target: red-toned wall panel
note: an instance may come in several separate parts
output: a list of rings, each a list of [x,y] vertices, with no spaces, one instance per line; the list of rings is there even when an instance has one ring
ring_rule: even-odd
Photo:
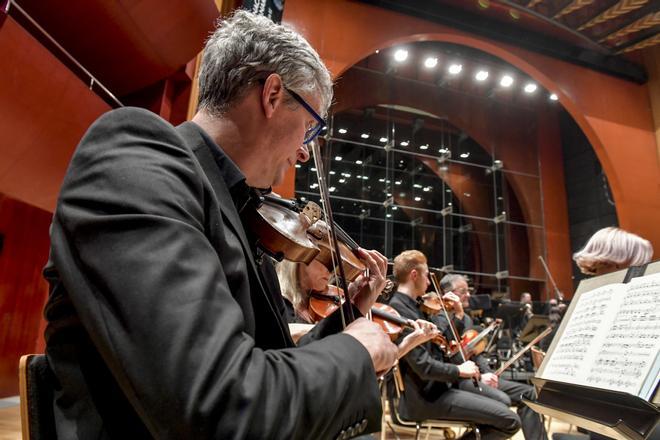
[[[69,0],[65,2],[34,0],[20,0],[20,5],[70,53],[116,95],[123,96],[155,83],[171,75],[183,66],[201,50],[219,14],[215,2],[211,0]]]
[[[48,258],[49,240],[48,231],[52,214],[0,194],[0,232],[4,237],[4,244],[0,254],[0,398],[18,394],[18,360],[22,354],[44,351],[42,310],[47,296],[47,284],[40,273]]]
[[[0,119],[0,192],[48,211],[53,211],[61,182],[73,150],[90,124],[110,107],[64,66],[46,49],[11,18],[7,17],[0,25]]]

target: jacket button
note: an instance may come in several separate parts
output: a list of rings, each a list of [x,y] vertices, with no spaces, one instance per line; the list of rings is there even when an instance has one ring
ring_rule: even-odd
[[[367,427],[368,423],[367,419],[363,419],[363,420],[360,424],[359,432],[361,433],[365,431]]]

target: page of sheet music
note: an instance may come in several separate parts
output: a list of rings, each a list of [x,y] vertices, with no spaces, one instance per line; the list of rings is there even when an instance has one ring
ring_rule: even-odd
[[[649,390],[656,389],[650,382],[657,383],[659,364],[656,359],[660,348],[660,274],[633,279],[629,284],[612,284],[595,289],[581,295],[561,338],[545,368],[543,378],[559,381],[625,392],[648,399]]]
[[[587,385],[586,380],[589,373],[588,366],[592,364],[605,335],[601,330],[606,322],[611,323],[617,309],[612,303],[623,300],[622,290],[626,287],[622,284],[611,284],[594,289],[581,295],[560,340],[546,366],[542,378],[563,382]]]

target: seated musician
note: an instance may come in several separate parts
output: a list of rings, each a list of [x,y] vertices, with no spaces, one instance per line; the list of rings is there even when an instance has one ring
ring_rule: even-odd
[[[121,108],[105,114],[92,125],[75,152],[64,180],[52,222],[50,260],[43,273],[51,284],[47,307],[46,351],[53,389],[51,407],[59,439],[228,439],[265,438],[272,439],[345,438],[380,428],[380,396],[376,372],[391,367],[396,360],[397,348],[379,326],[361,317],[303,347],[295,347],[279,309],[281,298],[276,282],[266,283],[271,268],[256,246],[258,234],[243,223],[256,199],[253,189],[277,185],[294,162],[309,160],[307,145],[319,132],[333,93],[329,72],[309,43],[292,29],[246,11],[239,11],[221,23],[206,44],[200,72],[200,105],[192,121],[175,128],[153,113],[138,108]],[[354,301],[360,311],[368,312],[375,297],[366,290]],[[377,267],[371,274],[384,279]]]
[[[282,293],[287,310],[287,318],[290,323],[296,323],[315,324],[320,317],[311,309],[310,300],[312,292],[323,293],[327,291],[331,276],[331,272],[317,260],[313,260],[309,265],[283,260],[277,264],[276,269]],[[407,334],[398,344],[398,358],[402,357],[417,345],[428,341],[438,334],[437,327],[429,321],[418,319],[409,321],[415,330]],[[369,251],[373,258],[386,263],[386,259],[378,251]],[[355,286],[349,286],[350,292],[360,284],[359,279],[354,282]]]
[[[459,389],[457,383],[461,378],[470,379],[479,375],[478,367],[471,361],[455,365],[444,361],[441,351],[429,341],[413,349],[399,362],[405,385],[405,392],[401,399],[399,410],[403,417],[412,420],[435,419],[447,419],[473,422],[480,428],[483,440],[506,439],[515,434],[520,428],[520,419],[505,404],[493,399]],[[429,285],[429,272],[425,255],[417,250],[410,250],[402,253],[394,259],[394,274],[399,285],[389,304],[404,317],[411,319],[423,319],[423,312],[419,309],[417,300],[425,293]],[[474,438],[474,433],[465,434],[464,439]]]
[[[461,380],[458,384],[459,389],[474,393],[478,393],[501,402],[508,406],[515,405],[522,424],[522,429],[526,440],[536,440],[547,439],[542,417],[533,411],[522,402],[523,397],[530,399],[535,397],[533,386],[502,379],[492,372],[484,355],[480,354],[472,358],[481,373],[481,382],[486,386],[481,386],[481,391],[468,380]],[[443,291],[443,298],[454,301],[453,314],[453,321],[455,326],[460,333],[473,327],[472,321],[469,315],[465,313],[463,308],[469,296],[467,280],[462,275],[454,274],[449,274],[444,276],[440,282],[440,286]],[[441,314],[432,319],[444,333],[448,340],[453,339],[446,318]]]

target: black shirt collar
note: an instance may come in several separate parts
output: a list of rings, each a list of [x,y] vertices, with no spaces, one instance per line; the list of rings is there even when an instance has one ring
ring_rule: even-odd
[[[238,166],[234,163],[230,157],[226,155],[222,149],[199,125],[192,123],[194,127],[198,130],[201,136],[210,147],[211,152],[230,191],[237,185],[244,183],[246,178]]]
[[[245,176],[237,165],[209,135],[197,124],[191,123],[210,148],[211,152],[223,178],[228,188],[233,201],[236,208],[240,214],[243,209],[251,198],[270,192],[270,188],[266,189],[260,189],[252,188],[247,185]]]

